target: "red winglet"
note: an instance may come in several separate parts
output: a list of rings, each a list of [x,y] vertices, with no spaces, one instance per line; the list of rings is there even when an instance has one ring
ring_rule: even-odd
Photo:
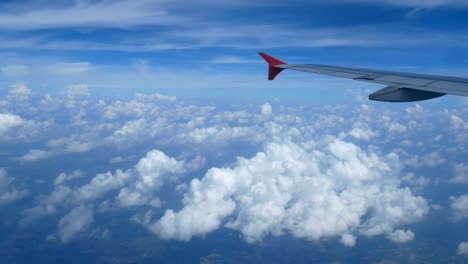
[[[275,66],[283,64],[287,64],[286,63],[275,58],[264,53],[260,52],[259,54],[269,65],[268,80],[274,80],[274,79],[280,72],[284,70],[283,68],[279,68],[275,67]]]

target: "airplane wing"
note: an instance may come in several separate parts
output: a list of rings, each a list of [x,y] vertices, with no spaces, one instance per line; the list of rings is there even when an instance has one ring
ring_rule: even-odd
[[[289,69],[350,79],[386,85],[386,87],[369,95],[370,100],[389,102],[409,102],[425,100],[436,98],[448,94],[462,96],[468,96],[468,78],[421,74],[406,73],[389,71],[365,69],[359,68],[333,66],[314,64],[288,64],[264,53],[258,53],[268,63],[269,67],[268,79],[273,80],[279,73],[285,69]]]

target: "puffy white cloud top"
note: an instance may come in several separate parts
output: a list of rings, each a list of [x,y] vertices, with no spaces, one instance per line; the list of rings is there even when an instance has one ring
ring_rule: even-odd
[[[57,206],[61,207],[80,206],[72,210],[59,224],[58,232],[60,239],[65,242],[71,240],[78,231],[84,228],[93,221],[88,218],[80,219],[79,227],[75,226],[76,230],[71,227],[66,227],[64,223],[70,224],[73,220],[74,210],[87,213],[92,216],[92,210],[88,207],[81,206],[82,204],[93,205],[101,199],[107,194],[113,191],[117,191],[115,198],[115,205],[121,208],[133,207],[146,205],[154,207],[158,207],[160,203],[157,195],[159,190],[166,182],[177,183],[183,175],[198,168],[203,164],[204,160],[198,157],[188,162],[184,161],[179,161],[158,150],[152,150],[147,153],[145,157],[141,158],[133,168],[126,170],[116,170],[113,174],[112,172],[100,173],[96,175],[87,183],[75,188],[71,188],[65,185],[67,182],[84,176],[82,171],[76,170],[68,174],[63,172],[57,176],[54,182],[54,190],[47,196],[40,197],[36,206],[23,211],[24,217],[20,223],[26,225],[41,217],[52,214],[57,213]],[[2,179],[0,176],[0,191],[2,191]]]
[[[74,170],[74,171],[68,174],[66,173],[60,173],[58,177],[54,179],[54,185],[60,185],[66,182],[83,177],[84,175],[82,171],[80,170]]]
[[[466,109],[428,110],[417,104],[400,110],[380,105],[367,104],[357,108],[349,105],[310,107],[278,104],[274,111],[269,103],[261,105],[253,104],[238,109],[228,106],[190,104],[172,96],[139,94],[125,99],[99,98],[89,95],[87,85],[76,85],[57,95],[31,96],[27,90],[12,91],[0,104],[0,142],[17,143],[25,146],[2,155],[10,155],[13,166],[34,166],[48,158],[60,159],[105,150],[108,172],[93,174],[88,172],[93,168],[67,168],[67,174],[57,170],[50,195],[35,194],[34,205],[23,211],[22,225],[34,222],[37,218],[57,213],[69,213],[83,205],[94,214],[107,214],[124,210],[137,216],[132,217],[161,238],[187,241],[196,236],[203,236],[221,228],[238,230],[247,242],[257,242],[268,236],[289,235],[310,240],[335,238],[350,247],[356,245],[360,237],[383,236],[397,243],[409,242],[416,237],[408,224],[419,221],[429,210],[428,202],[414,192],[423,194],[427,185],[464,182],[466,167],[462,154],[465,149],[467,125],[465,121]],[[450,164],[455,164],[453,179],[436,178],[421,171],[425,168],[445,169]],[[452,198],[453,217],[458,220],[466,216],[464,202],[461,198]],[[178,201],[167,202],[162,188],[170,188],[184,197],[180,202],[181,208],[173,207]],[[22,191],[4,177],[2,182],[10,182],[5,198]],[[203,172],[198,171],[206,160],[215,167]],[[140,160],[131,166],[120,170],[118,164],[127,164],[139,156]],[[135,150],[135,145],[154,150],[143,153]],[[232,158],[239,155],[250,158],[241,158],[233,165]],[[154,218],[152,210],[162,213],[162,217]],[[168,149],[174,156],[170,156],[157,149]],[[87,228],[84,224],[69,239]],[[21,95],[23,99],[19,100],[12,94]],[[432,140],[433,144],[426,144],[426,140]]]
[[[25,121],[19,116],[14,114],[4,113],[0,113],[0,136],[10,130],[18,126],[22,125]]]
[[[415,195],[407,188],[401,188],[398,176],[400,168],[397,155],[393,153],[381,158],[374,153],[364,151],[353,144],[337,139],[333,139],[317,148],[309,149],[293,143],[273,143],[267,144],[264,152],[260,152],[250,159],[240,158],[233,168],[211,168],[202,179],[193,179],[183,201],[184,207],[179,211],[167,210],[159,220],[153,222],[147,217],[141,222],[161,238],[188,241],[194,236],[202,236],[223,227],[239,230],[248,242],[256,242],[268,235],[280,236],[286,232],[296,237],[314,240],[338,236],[345,245],[351,246],[355,245],[355,235],[375,236],[386,235],[393,241],[404,242],[412,239],[415,235],[410,231],[395,230],[398,226],[419,221],[429,212],[428,203],[421,197]]]
[[[135,206],[149,204],[159,206],[159,200],[153,198],[153,193],[159,190],[163,185],[165,181],[177,182],[178,178],[187,170],[186,165],[184,161],[178,161],[173,158],[169,157],[162,152],[157,150],[154,150],[147,153],[146,157],[143,158],[136,164],[135,169],[137,173],[137,177],[130,186],[121,189],[117,198],[119,204],[123,207]]]
[[[272,106],[268,103],[266,103],[261,106],[261,114],[267,116],[272,114]]]

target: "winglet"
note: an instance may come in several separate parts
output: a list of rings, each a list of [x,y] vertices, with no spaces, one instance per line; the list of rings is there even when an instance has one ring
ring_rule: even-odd
[[[283,68],[279,68],[275,66],[280,65],[286,64],[286,63],[275,58],[264,53],[260,52],[259,54],[269,65],[268,80],[274,80],[277,75],[282,71],[284,70]]]

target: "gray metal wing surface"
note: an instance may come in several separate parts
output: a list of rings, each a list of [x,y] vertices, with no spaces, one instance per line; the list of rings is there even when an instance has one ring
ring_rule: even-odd
[[[430,99],[442,96],[448,94],[462,96],[468,96],[468,78],[423,74],[419,74],[389,71],[378,70],[348,67],[344,67],[314,64],[287,64],[264,53],[259,54],[269,63],[269,79],[273,80],[282,70],[287,69],[295,70],[355,80],[386,85],[388,86],[368,96],[370,100],[393,102],[410,102]]]

